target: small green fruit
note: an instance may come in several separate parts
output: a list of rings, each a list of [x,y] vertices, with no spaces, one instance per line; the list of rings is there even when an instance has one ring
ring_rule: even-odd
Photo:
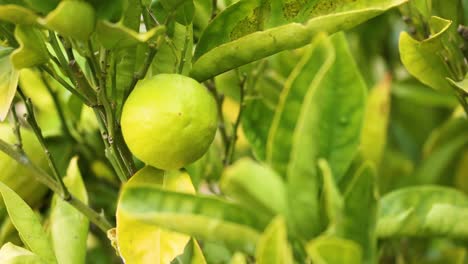
[[[135,89],[130,95],[124,105],[121,121],[123,136],[132,153],[138,158],[149,165],[165,170],[171,170],[180,168],[199,159],[207,151],[215,136],[217,125],[217,111],[216,102],[206,88],[191,78],[176,74],[160,74],[139,83]]]

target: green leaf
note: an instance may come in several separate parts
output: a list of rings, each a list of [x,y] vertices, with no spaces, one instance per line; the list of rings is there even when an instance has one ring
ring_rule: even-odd
[[[0,248],[0,263],[5,264],[43,264],[48,263],[43,261],[40,257],[26,249],[17,246],[9,242],[5,244]]]
[[[230,261],[230,264],[247,264],[246,258],[245,255],[239,252],[236,252],[233,256]]]
[[[0,20],[6,21],[14,24],[18,24],[33,25],[37,24],[37,22],[38,16],[33,12],[26,8],[16,5],[0,5]]]
[[[276,174],[273,170],[264,165],[259,164],[250,159],[245,158],[238,161],[233,165],[226,169],[222,177],[220,185],[222,191],[229,197],[254,210],[258,210],[270,215],[283,214],[286,212],[286,197],[285,186],[280,176]]]
[[[37,206],[42,200],[47,191],[47,188],[34,178],[35,177],[30,170],[11,158],[6,154],[0,151],[0,181],[10,188],[32,207]],[[21,132],[23,147],[24,151],[35,165],[47,171],[48,167],[47,159],[34,133],[30,130],[23,128]],[[10,144],[14,144],[18,142],[15,135],[13,132],[12,126],[6,123],[0,123],[0,132],[1,138]],[[5,210],[2,201],[0,205],[1,210]],[[0,198],[1,202],[3,199]]]
[[[45,19],[41,19],[40,23],[46,27],[57,32],[66,37],[70,37],[82,41],[87,41],[92,33],[93,33],[96,25],[96,15],[92,6],[88,2],[73,0],[61,1],[57,8],[50,12]]]
[[[411,177],[411,183],[420,184],[426,184],[437,183],[451,175],[446,172],[453,170],[450,166],[458,159],[462,152],[468,144],[468,136],[466,132],[468,128],[468,123],[465,116],[457,116],[455,115],[440,126],[433,130],[424,144],[423,153],[424,158],[420,163],[413,177]]]
[[[50,220],[50,226],[53,244],[56,254],[58,262],[61,263],[80,264],[85,262],[86,256],[89,221],[87,217],[56,195],[54,195],[52,204]],[[78,157],[71,159],[67,172],[67,175],[63,178],[64,182],[70,193],[87,205],[88,199],[86,191],[78,166]]]
[[[3,183],[0,181],[0,190],[10,218],[13,224],[16,228],[22,240],[27,247],[47,263],[57,263],[55,255],[49,237],[43,228],[36,214],[32,210],[16,193]]]
[[[185,26],[176,22],[174,25],[174,30],[171,37],[161,44],[152,64],[152,75],[163,73],[177,73],[187,75],[191,68],[191,61],[193,42],[193,34],[191,25]]]
[[[145,184],[130,184],[125,186],[121,194],[119,204],[119,212],[141,222],[151,225],[156,225],[162,228],[190,235],[200,239],[223,242],[229,246],[249,252],[253,252],[255,244],[259,236],[259,231],[263,229],[268,221],[268,217],[262,214],[248,210],[236,204],[213,197],[188,194],[171,191],[164,189],[157,185],[149,182]]]
[[[382,238],[408,236],[422,237],[435,236],[444,236],[453,238],[468,239],[467,225],[461,224],[465,222],[468,205],[468,198],[465,194],[454,189],[445,187],[427,185],[429,186],[423,186],[403,188],[385,195],[380,201],[380,206],[377,230],[378,236]]]
[[[312,86],[320,82],[326,72],[329,70],[335,59],[335,53],[333,45],[326,35],[319,35],[314,40],[307,52],[298,63],[287,79],[281,92],[278,104],[276,107],[275,112],[269,132],[266,147],[266,161],[276,170],[282,175],[286,176],[287,167],[291,158],[293,135],[302,111],[301,107],[305,104],[305,97],[307,93],[312,93]]]
[[[357,171],[352,181],[344,194],[344,205],[341,218],[337,220],[336,227],[336,235],[354,241],[361,246],[362,251],[363,263],[375,263],[377,260],[375,254],[377,250],[377,237],[375,232],[377,220],[377,205],[378,197],[376,183],[376,171],[370,162],[365,162]]]
[[[40,65],[46,63],[49,59],[47,49],[45,45],[44,38],[39,30],[32,26],[26,25],[17,25],[15,29],[15,37],[20,45],[11,55],[11,61],[15,69],[19,69],[31,67]]]
[[[401,59],[404,66],[410,73],[423,83],[437,90],[446,91],[450,91],[451,88],[445,77],[452,77],[449,70],[446,65],[442,56],[440,56],[438,52],[444,47],[444,40],[450,32],[448,30],[451,24],[451,21],[442,19],[437,17],[432,17],[430,21],[430,27],[435,33],[430,36],[429,38],[422,41],[418,41],[414,39],[406,32],[402,32],[400,36],[399,47]]]
[[[344,263],[351,264],[358,264],[362,263],[362,253],[359,245],[354,242],[349,240],[333,237],[321,236],[309,242],[306,247],[309,258],[310,257],[314,264],[340,264]]]
[[[261,264],[290,264],[294,263],[291,248],[288,242],[287,235],[285,220],[282,216],[278,216],[271,221],[260,238],[257,245],[256,252],[256,263]]]
[[[191,0],[162,0],[158,1],[160,2],[163,8],[167,11],[173,11],[177,9],[183,5],[188,2],[191,2]]]
[[[318,168],[320,169],[323,180],[323,198],[324,208],[328,218],[328,220],[331,225],[329,228],[334,228],[338,218],[341,216],[344,204],[344,200],[336,184],[329,165],[327,161],[323,159],[318,159]]]
[[[401,81],[393,82],[391,89],[391,92],[395,97],[410,101],[416,104],[429,107],[443,107],[452,109],[459,104],[455,96],[451,93],[442,93],[435,90],[423,84],[416,80],[410,80],[408,81]]]
[[[199,244],[195,239],[192,239],[193,249],[193,253],[191,261],[191,264],[205,264],[207,263],[204,256]]]
[[[0,46],[0,121],[4,121],[8,113],[15,94],[17,87],[19,75],[17,71],[13,67],[11,63],[9,54],[11,53],[12,49],[8,48],[4,48]]]
[[[248,63],[274,54],[284,50],[297,48],[309,44],[312,38],[320,31],[324,31],[330,34],[348,29],[382,13],[393,7],[403,4],[407,0],[363,1],[356,1],[352,3],[340,3],[330,10],[322,10],[325,6],[330,5],[329,1],[322,1],[316,8],[318,15],[308,20],[303,24],[299,23],[292,23],[281,25],[262,31],[263,20],[267,16],[259,15],[264,13],[259,5],[261,1],[241,1],[233,5],[217,16],[205,30],[195,52],[196,61],[190,75],[199,81],[203,81],[224,72],[238,67]],[[239,33],[233,31],[236,27],[243,30]]]
[[[303,84],[309,87],[302,96],[300,111],[292,138],[290,161],[287,168],[288,190],[296,194],[290,197],[291,215],[300,234],[309,238],[318,232],[322,224],[319,215],[317,203],[320,182],[316,166],[311,166],[311,162],[317,161],[321,157],[329,162],[335,180],[338,185],[345,172],[351,163],[358,147],[365,104],[366,87],[348,48],[343,34],[339,34],[331,38],[335,49],[335,60],[327,63],[332,64],[327,67],[323,66],[312,82]],[[289,111],[284,108],[284,113],[294,113],[294,109]],[[287,135],[283,135],[283,141],[289,140]],[[292,122],[282,127],[291,127]],[[302,75],[307,75],[308,71],[304,71]],[[279,149],[277,151],[287,151]]]
[[[464,80],[457,82],[451,79],[448,79],[448,80],[452,86],[456,88],[461,90],[462,91],[466,94],[468,94],[468,75],[466,75]]]
[[[153,263],[156,259],[158,263],[168,263],[176,257],[184,252],[184,247],[189,241],[189,237],[182,234],[162,229],[164,226],[144,221],[140,215],[134,213],[130,210],[125,210],[128,200],[127,195],[129,190],[143,186],[154,188],[162,188],[179,192],[196,193],[191,181],[189,175],[185,173],[173,172],[166,172],[147,166],[139,171],[124,185],[121,197],[119,201],[116,215],[117,221],[117,242],[120,254],[125,261],[129,263]],[[142,199],[136,203],[143,204],[155,205],[155,200]],[[152,214],[149,210],[147,213]],[[151,197],[146,198],[151,199]]]
[[[383,155],[386,145],[388,125],[390,110],[390,91],[391,79],[385,79],[378,85],[372,89],[367,99],[367,102],[361,138],[360,148],[363,156],[365,159],[373,161],[377,165],[379,165]]]
[[[275,70],[270,70],[268,73],[260,74],[255,89],[253,97],[251,100],[246,100],[243,114],[241,124],[246,137],[251,145],[256,158],[263,161],[266,159],[266,147],[269,131],[274,115],[276,106],[278,103],[283,83],[277,80],[279,74]],[[285,174],[280,176],[285,177]]]
[[[98,21],[96,29],[96,34],[98,39],[103,46],[108,49],[113,49],[126,48],[134,46],[140,43],[144,43],[158,38],[165,33],[165,27],[163,26],[154,28],[147,32],[143,33],[138,33],[126,27],[121,23],[114,24],[106,21]]]
[[[99,19],[106,20],[114,22],[118,21],[121,17],[125,6],[127,1],[125,0],[85,0],[88,2],[93,6],[96,12],[96,15]]]
[[[60,0],[23,0],[29,7],[35,11],[45,14],[46,14],[52,10],[59,4]]]

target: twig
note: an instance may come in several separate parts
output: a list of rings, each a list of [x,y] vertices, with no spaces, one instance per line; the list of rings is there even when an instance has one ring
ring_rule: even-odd
[[[125,102],[128,97],[135,87],[137,82],[145,77],[152,62],[157,52],[157,48],[153,45],[150,45],[149,48],[148,54],[146,57],[144,62],[141,67],[138,71],[134,73],[132,80],[129,86],[126,90],[123,98],[123,102]]]
[[[20,87],[18,85],[18,93],[24,102],[26,107],[26,111],[25,118],[27,122],[31,127],[37,138],[47,158],[49,166],[53,173],[54,178],[59,184],[60,190],[59,195],[65,200],[69,199],[70,194],[68,190],[65,186],[63,182],[57,167],[49,150],[45,143],[45,139],[44,138],[41,130],[36,120],[32,103],[30,98],[27,98],[23,93]]]
[[[23,147],[21,134],[20,129],[20,125],[17,114],[16,109],[16,107],[13,103],[11,107],[11,108],[13,119],[14,124],[13,131],[16,137],[17,141],[16,146],[18,150],[18,151],[23,152]]]
[[[227,133],[226,128],[225,121],[222,108],[224,100],[224,96],[221,94],[219,94],[217,90],[213,79],[209,81],[205,82],[205,84],[208,89],[215,99],[216,100],[218,116],[219,120],[218,127],[220,132],[226,154],[228,152],[229,146],[228,148],[229,142],[229,137]],[[227,158],[225,155],[224,159],[223,164]]]
[[[462,106],[466,114],[468,115],[468,94],[463,91],[459,89],[456,89],[455,93],[456,93],[457,98]]]
[[[217,14],[217,0],[212,0],[212,7],[211,20],[215,18]]]
[[[8,143],[1,139],[0,140],[0,150],[15,160],[20,164],[29,169],[33,174],[38,181],[45,185],[55,193],[60,193],[60,188],[59,184],[52,179],[45,171],[33,164],[30,160],[25,154],[15,151]],[[112,228],[112,225],[106,220],[104,216],[98,213],[83,203],[78,199],[71,194],[67,199],[63,199],[70,204],[83,214],[92,222],[104,232]]]
[[[52,77],[58,82],[66,89],[76,96],[85,104],[89,106],[91,105],[87,98],[69,84],[54,71],[50,68],[44,65],[40,65],[39,68],[50,75]]]
[[[93,90],[89,84],[80,68],[75,59],[70,45],[66,45],[65,49],[69,58],[68,62],[61,50],[60,45],[54,32],[49,29],[49,41],[54,50],[62,68],[63,68],[68,76],[74,83],[78,91],[86,98],[83,102],[88,102],[88,104],[92,106],[96,104],[97,99],[95,95]]]
[[[244,107],[245,89],[247,77],[243,76],[240,83],[240,94],[239,107],[239,111],[234,124],[232,133],[229,144],[228,145],[228,150],[226,154],[226,157],[224,165],[227,166],[231,164],[233,160],[235,151],[235,147],[237,139],[238,138],[237,133],[240,123]]]
[[[184,44],[182,49],[181,52],[181,58],[179,62],[179,66],[178,71],[179,74],[182,74],[186,61],[186,57],[188,46],[191,37],[190,30],[191,32],[191,27],[192,26],[188,25],[186,27]]]

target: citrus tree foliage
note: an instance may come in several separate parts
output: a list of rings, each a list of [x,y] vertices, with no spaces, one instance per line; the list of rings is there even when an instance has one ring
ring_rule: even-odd
[[[71,263],[256,263],[260,264],[317,263],[467,263],[466,243],[468,239],[468,25],[468,0],[199,0],[0,0],[0,263],[66,264]]]

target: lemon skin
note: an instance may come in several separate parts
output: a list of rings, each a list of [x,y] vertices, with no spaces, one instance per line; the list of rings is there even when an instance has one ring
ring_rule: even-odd
[[[206,88],[196,81],[188,77],[176,74],[160,74],[139,82],[126,101],[123,108],[121,122],[123,136],[126,143],[133,154],[148,165],[165,170],[172,170],[180,168],[197,160],[207,151],[215,136],[217,125],[217,109],[215,100]]]

